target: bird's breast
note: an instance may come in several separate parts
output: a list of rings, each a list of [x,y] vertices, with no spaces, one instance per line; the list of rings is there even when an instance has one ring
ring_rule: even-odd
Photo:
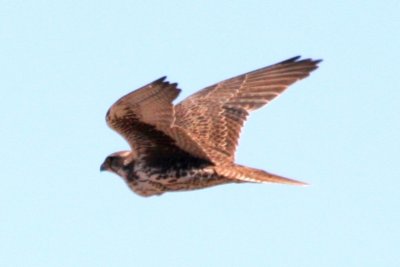
[[[131,176],[127,181],[128,185],[132,190],[140,195],[145,196],[159,195],[165,192],[176,191],[182,191],[200,189],[229,182],[231,181],[217,174],[212,166],[201,168],[191,168],[185,169],[179,168],[163,169],[137,164],[134,169]]]

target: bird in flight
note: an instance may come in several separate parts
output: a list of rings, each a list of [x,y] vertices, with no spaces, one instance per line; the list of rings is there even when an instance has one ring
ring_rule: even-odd
[[[308,76],[315,69],[321,60],[302,59],[298,56],[254,71],[231,78],[205,88],[190,96],[175,106],[173,102],[181,92],[176,83],[169,83],[164,76],[124,96],[111,106],[106,115],[107,124],[126,139],[132,150],[113,153],[106,158],[100,169],[112,172],[120,176],[135,193],[142,196],[160,195],[166,192],[194,190],[229,183],[278,183],[298,185],[304,185],[305,183],[280,176],[261,170],[236,164],[234,157],[241,129],[250,112],[267,104],[293,83]]]

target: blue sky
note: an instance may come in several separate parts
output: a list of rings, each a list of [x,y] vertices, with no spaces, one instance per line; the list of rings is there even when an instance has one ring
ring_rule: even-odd
[[[399,53],[400,41],[400,2],[396,1],[149,1],[0,1],[0,84],[2,185],[0,189],[0,266],[314,266],[399,266],[400,214],[399,188],[400,184],[400,108]],[[254,113],[244,129],[237,154],[237,162],[311,183],[306,188],[281,185],[227,185],[199,191],[166,194],[160,197],[142,198],[133,194],[117,176],[99,172],[99,165],[109,153],[129,148],[124,140],[105,125],[104,116],[110,105],[124,94],[164,75],[172,82],[178,82],[183,91],[179,99],[215,82],[289,58],[297,55],[325,60],[310,77],[296,84],[265,108]]]

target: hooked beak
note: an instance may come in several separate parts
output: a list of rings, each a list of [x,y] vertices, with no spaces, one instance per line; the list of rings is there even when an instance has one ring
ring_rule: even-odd
[[[104,162],[100,167],[100,171],[104,171],[108,170],[108,165],[107,167],[106,162]]]

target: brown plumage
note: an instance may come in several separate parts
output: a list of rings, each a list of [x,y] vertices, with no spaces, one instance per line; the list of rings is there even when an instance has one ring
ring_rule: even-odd
[[[294,58],[229,79],[208,87],[194,94],[175,106],[171,103],[180,93],[176,83],[168,83],[164,77],[132,92],[118,100],[107,112],[106,119],[109,126],[123,136],[131,146],[132,151],[117,152],[107,157],[100,169],[114,172],[121,176],[135,192],[143,196],[159,195],[167,191],[177,191],[198,189],[220,184],[235,182],[266,182],[285,183],[302,185],[304,183],[275,175],[259,170],[235,164],[234,157],[241,129],[250,112],[263,106],[280,94],[291,84],[308,76],[310,72],[316,69],[320,60]]]

